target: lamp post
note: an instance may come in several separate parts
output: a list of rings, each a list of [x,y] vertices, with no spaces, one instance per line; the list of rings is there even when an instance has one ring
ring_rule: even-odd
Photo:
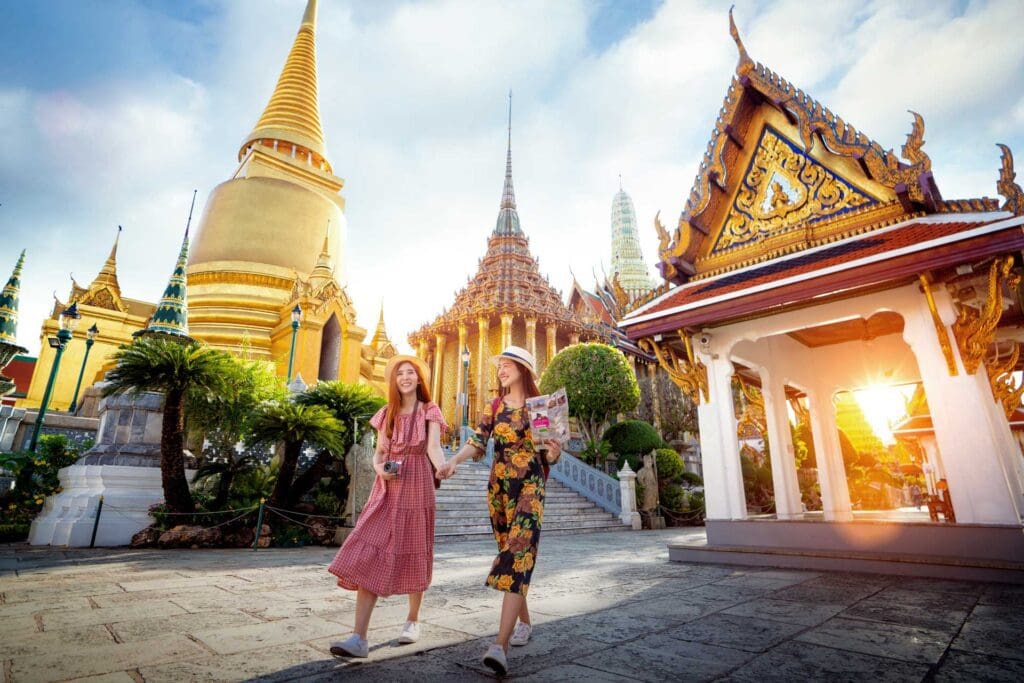
[[[69,407],[69,412],[74,413],[77,408],[77,401],[88,357],[92,347],[95,342],[95,338],[99,331],[98,326],[94,323],[87,331],[86,336],[86,348],[85,353],[78,378],[73,398]]]
[[[291,313],[291,320],[292,334],[287,376],[287,383],[291,382],[296,339],[297,334],[302,316],[302,310],[297,303]]]
[[[461,356],[463,364],[463,376],[464,380],[463,393],[463,405],[462,434],[461,445],[465,444],[467,438],[468,428],[468,387],[469,367],[471,356],[468,346],[464,346]]]
[[[44,393],[41,405],[37,416],[30,443],[29,450],[35,452],[39,435],[44,422],[46,412],[59,366],[62,354],[68,343],[72,338],[72,330],[81,316],[78,311],[77,304],[73,304],[62,312],[59,317],[59,329],[56,337],[51,337],[47,339],[50,346],[57,351]]]

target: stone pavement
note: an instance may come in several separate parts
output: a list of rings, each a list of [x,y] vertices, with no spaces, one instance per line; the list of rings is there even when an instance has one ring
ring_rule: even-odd
[[[543,540],[529,600],[536,628],[530,645],[511,651],[512,678],[541,681],[694,680],[1024,680],[1024,587],[882,576],[668,563],[667,542],[700,539],[702,529],[553,536]],[[403,596],[381,600],[371,622],[371,657],[357,664],[331,657],[328,643],[351,632],[353,595],[335,588],[325,569],[334,549],[128,551],[35,549],[22,545],[0,546],[0,658],[5,682],[75,680],[100,682],[217,681],[257,680],[456,681],[492,678],[478,661],[496,630],[499,594],[481,585],[495,553],[491,542],[471,541],[437,545],[434,584],[424,600],[422,641],[412,645],[395,644],[407,608]]]

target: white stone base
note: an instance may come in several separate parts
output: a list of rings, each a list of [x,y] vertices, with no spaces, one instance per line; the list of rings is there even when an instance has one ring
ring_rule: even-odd
[[[121,546],[129,544],[134,534],[151,525],[153,521],[147,512],[149,507],[164,501],[160,469],[156,467],[141,467],[106,465],[73,465],[60,470],[59,477],[62,493],[47,498],[43,509],[32,523],[29,538],[29,544],[71,547],[88,547],[90,543],[100,496],[105,498],[95,539],[95,546]],[[194,470],[187,470],[186,475],[190,482],[194,475]]]

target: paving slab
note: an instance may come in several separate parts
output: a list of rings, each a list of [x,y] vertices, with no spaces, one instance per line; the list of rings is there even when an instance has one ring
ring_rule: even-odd
[[[982,681],[994,683],[1004,682],[1009,683],[1018,683],[1024,679],[1024,660],[1005,658],[959,651],[954,649],[950,651],[938,669],[935,675],[935,681]]]
[[[805,643],[798,643],[790,641],[756,657],[730,673],[724,680],[757,683],[768,681],[827,681],[831,683],[839,681],[860,682],[864,681],[901,683],[905,681],[919,681],[924,679],[930,670],[929,665],[897,661],[888,658],[841,650]]]
[[[667,543],[700,538],[701,530],[673,529],[653,532],[614,532],[545,538],[528,600],[536,630],[529,645],[510,650],[511,681],[832,680],[1020,680],[1024,661],[1019,634],[1024,632],[1024,587],[848,573],[669,563]],[[416,644],[397,646],[396,637],[409,611],[406,596],[381,598],[371,620],[371,658],[351,661],[329,655],[330,642],[349,636],[354,615],[354,593],[338,589],[326,568],[336,549],[200,550],[54,549],[0,545],[0,558],[20,568],[0,575],[0,667],[7,682],[85,679],[113,683],[131,681],[370,681],[495,680],[479,660],[496,633],[502,594],[482,585],[496,550],[492,540],[439,543],[435,549],[434,581],[421,607],[422,637]]]
[[[867,621],[843,618],[834,618],[799,635],[796,640],[838,649],[912,662],[937,663],[950,642],[950,634],[908,625]]]

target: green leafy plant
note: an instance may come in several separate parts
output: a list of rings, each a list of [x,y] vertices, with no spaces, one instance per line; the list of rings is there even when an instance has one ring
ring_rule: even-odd
[[[603,435],[603,439],[609,443],[613,451],[620,455],[641,456],[664,446],[664,442],[652,425],[638,420],[625,420],[610,427]]]
[[[676,450],[669,448],[659,448],[655,451],[657,471],[659,480],[670,481],[674,481],[678,479],[684,471],[684,466],[681,458]]]
[[[63,435],[48,434],[40,437],[36,453],[26,452],[0,454],[0,467],[12,473],[15,478],[14,488],[0,495],[0,523],[21,524],[30,522],[41,509],[46,497],[60,493],[59,470],[73,464],[80,455],[79,450]]]
[[[632,411],[639,403],[639,390],[635,376],[623,354],[609,345],[597,343],[584,343],[569,346],[555,356],[544,371],[539,388],[543,393],[550,393],[564,386],[568,398],[570,414],[576,418],[586,440],[596,441],[605,424],[616,415]]]
[[[680,481],[686,486],[692,487],[703,486],[703,480],[700,475],[693,472],[687,471],[684,469],[679,475]]]
[[[160,451],[160,465],[163,490],[166,504],[172,512],[192,513],[196,508],[185,476],[184,447],[184,408],[186,397],[197,392],[216,393],[224,390],[228,375],[227,367],[231,362],[230,355],[193,341],[185,341],[154,336],[143,336],[116,352],[112,358],[117,365],[106,375],[105,396],[130,392],[154,391],[163,393],[164,401]]]
[[[583,450],[579,455],[580,459],[589,464],[594,465],[599,465],[605,462],[612,453],[612,447],[607,441],[601,440],[596,441],[588,439]]]
[[[283,444],[277,478],[268,503],[276,507],[292,508],[297,501],[299,493],[294,485],[298,461],[304,445],[325,449],[337,453],[342,451],[342,435],[348,428],[332,415],[328,409],[321,405],[303,405],[287,400],[266,404],[260,408],[253,422],[250,438],[253,444]]]

